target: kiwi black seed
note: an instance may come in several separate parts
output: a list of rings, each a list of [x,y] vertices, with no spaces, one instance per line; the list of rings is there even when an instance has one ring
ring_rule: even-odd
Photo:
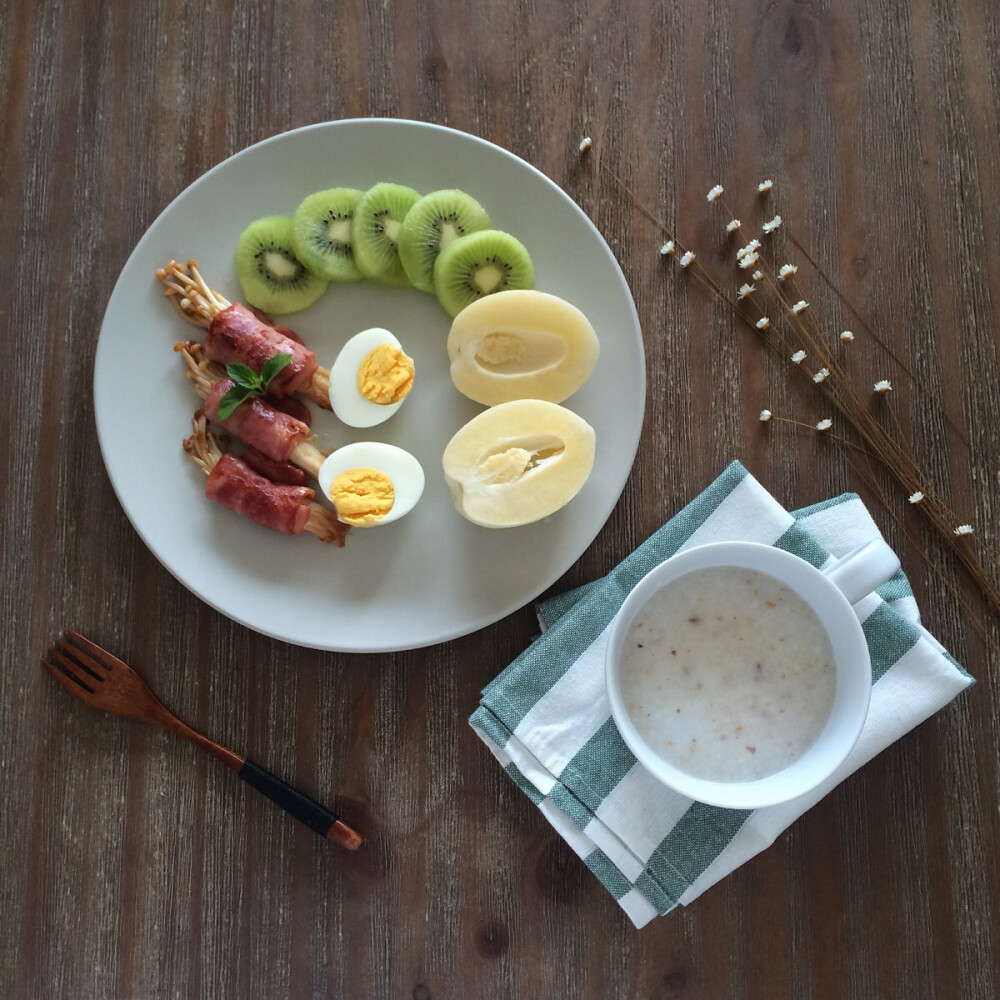
[[[522,243],[509,233],[488,229],[476,232],[453,241],[439,254],[434,269],[434,285],[439,302],[451,316],[455,316],[467,305],[479,298],[500,291],[532,287],[534,274],[530,255]]]
[[[310,306],[322,296],[328,285],[327,280],[313,273],[296,257],[292,244],[293,220],[288,216],[270,216],[255,221],[246,228],[239,238],[235,257],[236,270],[245,303],[261,309],[270,314],[282,315],[297,312]]]
[[[399,234],[399,254],[402,265],[410,281],[417,289],[434,293],[433,272],[434,264],[440,251],[454,240],[474,232],[491,228],[491,220],[482,205],[469,195],[456,188],[428,193],[410,209],[405,218]]]
[[[399,232],[404,219],[409,210],[420,198],[420,194],[412,188],[392,183],[383,182],[375,185],[363,194],[354,211],[352,235],[355,262],[363,276],[378,283],[389,285],[408,286],[409,281],[399,259],[398,246]]]
[[[360,281],[362,276],[354,260],[352,246],[352,227],[354,210],[364,192],[350,188],[333,188],[310,195],[302,201],[294,214],[292,240],[296,256],[313,272],[329,280],[341,282]]]

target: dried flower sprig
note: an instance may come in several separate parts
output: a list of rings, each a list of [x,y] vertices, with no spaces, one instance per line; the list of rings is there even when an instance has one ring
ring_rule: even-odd
[[[974,532],[971,524],[957,524],[958,519],[940,495],[930,487],[928,478],[903,442],[891,436],[870,408],[863,394],[824,347],[822,334],[808,314],[806,299],[789,300],[779,285],[794,283],[795,273],[781,275],[761,259],[758,241],[739,250],[736,261],[743,271],[753,267],[752,281],[765,283],[786,322],[778,329],[764,314],[760,302],[758,315],[747,311],[753,300],[747,295],[737,299],[726,293],[696,258],[693,251],[683,248],[684,269],[735,310],[736,314],[761,332],[769,331],[768,343],[787,355],[789,340],[783,329],[787,325],[800,345],[793,355],[798,365],[810,354],[820,366],[813,374],[814,382],[859,439],[859,445],[834,434],[836,440],[879,460],[908,494],[910,503],[918,506],[943,539],[950,539],[952,549],[995,609],[1000,612],[1000,588],[965,539]],[[599,168],[608,173],[629,199],[650,220],[670,236],[669,246],[680,245],[670,227],[646,208],[610,167],[597,157]],[[740,233],[742,224],[722,198],[722,185],[715,186],[707,199],[720,203],[734,225],[726,227],[729,234]],[[788,237],[845,304],[846,300],[792,234]],[[778,213],[762,227],[765,235],[773,233],[784,222]],[[914,376],[901,360],[873,334],[874,338],[910,378]],[[826,416],[814,425],[816,431],[829,434],[834,422]],[[769,196],[774,187],[770,178],[757,185],[758,195]],[[845,329],[838,335],[842,344],[849,344],[854,338],[853,332]],[[760,414],[762,423],[777,419],[768,409]],[[856,311],[847,304],[853,314],[860,319]]]

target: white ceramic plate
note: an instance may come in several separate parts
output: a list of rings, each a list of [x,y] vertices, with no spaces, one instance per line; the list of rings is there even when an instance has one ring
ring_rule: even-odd
[[[363,119],[326,123],[288,132],[250,147],[206,173],[173,201],[144,235],[125,266],[107,308],[95,358],[95,411],[100,444],[111,481],[130,520],[153,553],[180,582],[223,614],[264,634],[303,646],[332,650],[375,652],[420,647],[463,635],[497,621],[537,597],[573,564],[597,535],[622,491],[635,456],[644,411],[645,367],[640,327],[628,285],[611,251],[587,217],[554,183],[525,162],[489,142],[446,128],[412,121]],[[416,363],[417,381],[411,396],[389,422],[364,432],[345,428],[330,414],[319,413],[313,425],[324,448],[368,437],[411,450],[424,466],[428,485],[415,511],[391,525],[352,532],[342,550],[307,535],[292,537],[270,532],[204,498],[204,476],[181,451],[198,401],[172,348],[176,340],[201,338],[199,330],[182,321],[162,294],[153,271],[170,259],[195,258],[208,283],[234,302],[241,297],[232,262],[238,235],[250,221],[268,214],[291,214],[305,195],[332,186],[366,188],[383,179],[407,184],[423,192],[454,187],[466,190],[485,205],[496,227],[517,235],[533,255],[536,287],[569,299],[589,317],[601,340],[601,356],[593,376],[567,403],[597,430],[595,471],[571,504],[542,522],[515,529],[491,530],[468,524],[454,509],[441,470],[442,449],[458,428],[483,408],[461,396],[450,383],[445,343],[451,321],[430,294],[367,284],[333,285],[319,304],[286,319],[328,368],[348,336],[376,325],[393,330]]]

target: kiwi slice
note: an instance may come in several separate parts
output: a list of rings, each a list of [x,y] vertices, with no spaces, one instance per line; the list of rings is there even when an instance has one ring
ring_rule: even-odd
[[[522,243],[510,234],[498,230],[488,229],[473,233],[453,241],[440,253],[434,266],[434,285],[439,302],[451,316],[455,316],[466,306],[477,299],[489,294],[505,290],[531,288],[533,283],[533,267],[530,256]]]
[[[245,302],[271,314],[287,314],[301,311],[316,302],[328,288],[327,280],[313,273],[297,258],[292,247],[293,220],[288,216],[270,216],[255,221],[246,228],[239,238],[235,257],[236,270]]]
[[[485,210],[474,198],[456,188],[433,192],[424,196],[407,213],[400,231],[398,246],[399,256],[404,270],[413,286],[423,291],[434,293],[433,268],[439,252],[455,239],[491,227],[491,221]]]
[[[363,194],[354,211],[352,235],[355,262],[364,277],[382,284],[404,286],[410,284],[400,261],[397,247],[401,225],[410,208],[420,199],[420,194],[412,188],[392,183],[383,182],[375,185]]]
[[[329,280],[341,282],[360,281],[362,276],[354,261],[352,247],[352,226],[354,210],[363,192],[349,188],[335,188],[311,194],[300,203],[293,217],[292,245],[298,259],[315,273]]]

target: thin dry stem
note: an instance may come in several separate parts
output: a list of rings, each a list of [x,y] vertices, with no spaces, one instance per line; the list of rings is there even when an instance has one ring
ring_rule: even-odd
[[[928,477],[904,443],[890,435],[872,411],[869,398],[862,394],[843,366],[826,350],[822,335],[809,311],[800,314],[792,311],[792,301],[781,286],[761,250],[756,266],[769,293],[778,307],[778,315],[767,314],[772,324],[762,338],[769,347],[782,353],[787,360],[792,341],[780,330],[782,321],[793,331],[796,343],[805,350],[817,369],[826,368],[830,375],[815,386],[859,437],[861,445],[850,445],[841,435],[830,435],[842,447],[859,450],[867,457],[874,457],[893,477],[907,495],[920,491],[925,495],[918,508],[965,568],[994,609],[1000,612],[1000,587],[975,554],[967,536],[956,537],[953,530],[962,521],[930,484]],[[668,225],[647,209],[615,172],[598,157],[599,168],[605,171],[634,205],[683,251],[688,251]],[[757,329],[751,312],[727,295],[695,258],[692,264],[703,283],[749,325]],[[846,300],[795,237],[791,236],[792,241],[842,301]],[[877,340],[910,378],[915,380],[908,367],[884,344]],[[720,198],[719,203],[731,220],[737,217]],[[898,433],[899,424],[890,406],[890,413]],[[811,377],[815,373],[800,365],[804,375]],[[789,289],[798,288],[794,278],[787,283]],[[877,493],[882,504],[891,512],[891,506]],[[734,232],[741,237],[745,236],[740,225]],[[858,317],[857,311],[848,304],[853,314]],[[862,321],[866,330],[870,331],[870,325]],[[758,302],[755,307],[764,315]]]

